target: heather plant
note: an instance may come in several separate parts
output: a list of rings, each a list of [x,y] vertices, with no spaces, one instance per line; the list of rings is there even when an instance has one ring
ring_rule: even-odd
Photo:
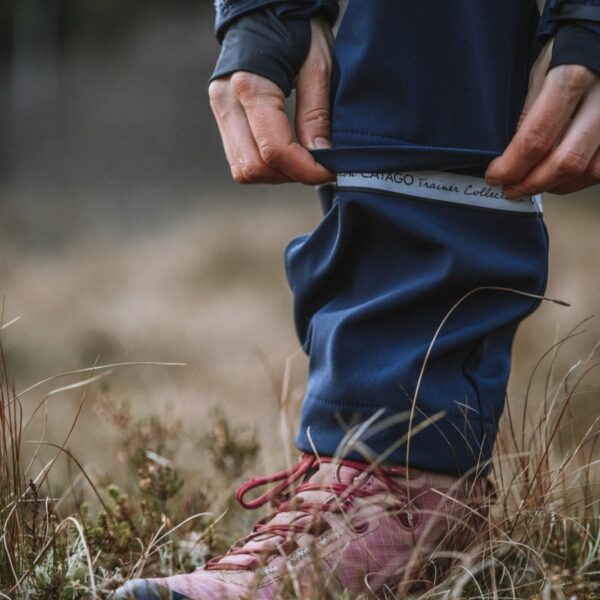
[[[255,432],[251,428],[245,427],[233,428],[221,409],[216,409],[213,414],[210,426],[203,439],[203,445],[209,452],[212,462],[219,472],[232,479],[238,478],[256,458],[259,451],[260,445]]]
[[[94,406],[96,414],[104,417],[117,431],[117,444],[110,450],[115,454],[108,460],[118,464],[117,455],[129,477],[124,490],[112,480],[112,473],[93,478],[66,447],[66,439],[61,445],[38,440],[32,454],[27,452],[24,435],[31,423],[32,415],[24,416],[21,398],[11,377],[0,347],[0,598],[20,599],[68,600],[109,597],[112,590],[129,577],[193,569],[224,549],[226,542],[216,529],[219,517],[210,512],[210,489],[206,481],[195,477],[195,486],[187,486],[175,459],[182,424],[151,416],[139,419],[134,418],[127,403],[115,400],[104,382]],[[220,416],[218,426],[224,446],[212,455],[216,469],[233,453],[242,464],[251,465],[259,449],[258,440],[246,429],[240,433]],[[50,492],[47,476],[63,454],[79,468],[78,481],[87,484],[86,494],[73,494],[74,500],[68,498],[77,483],[72,481],[58,498]],[[84,389],[70,432],[75,427],[91,383],[95,382],[102,367],[84,370],[85,380],[58,389]],[[31,472],[45,444],[57,452],[34,477]],[[37,405],[37,411],[54,389]],[[207,440],[215,439],[208,432]]]

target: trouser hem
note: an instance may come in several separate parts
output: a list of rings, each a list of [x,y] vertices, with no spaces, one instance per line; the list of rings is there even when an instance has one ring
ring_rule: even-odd
[[[306,415],[304,421],[310,423],[310,428],[301,428],[296,439],[296,445],[300,451],[369,462],[385,456],[385,463],[404,466],[408,465],[420,470],[455,475],[485,473],[489,470],[498,426],[479,415],[444,414],[440,413],[425,416],[417,410],[409,427],[410,411],[399,411],[384,407],[373,407],[366,411],[364,407],[355,409],[352,414],[342,407],[337,411],[332,409],[332,404],[314,396],[307,396],[304,402],[309,402],[310,414]],[[369,425],[351,442],[347,442],[369,421]],[[406,443],[410,436],[410,444]]]

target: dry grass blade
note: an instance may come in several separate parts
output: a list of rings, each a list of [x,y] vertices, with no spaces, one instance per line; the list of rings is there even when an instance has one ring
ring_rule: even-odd
[[[261,446],[253,437],[242,437],[220,412],[203,448],[198,451],[203,467],[199,470],[197,456],[192,479],[208,481],[219,477],[218,491],[210,502],[179,475],[177,455],[182,435],[180,428],[154,416],[137,421],[119,406],[115,408],[121,441],[112,449],[130,467],[125,491],[90,474],[67,445],[79,421],[83,406],[92,389],[116,364],[71,372],[85,375],[82,380],[64,384],[32,403],[30,411],[47,410],[40,440],[31,440],[33,460],[28,454],[22,433],[31,422],[31,411],[25,419],[21,402],[4,363],[0,370],[0,598],[19,600],[58,598],[107,600],[115,587],[128,577],[160,576],[193,569],[221,552],[247,525],[231,501],[232,489]],[[567,598],[590,600],[600,597],[600,503],[598,499],[600,460],[594,455],[600,424],[594,404],[586,414],[572,407],[580,399],[595,403],[597,392],[579,392],[595,366],[592,351],[574,366],[560,371],[556,359],[561,345],[576,336],[574,329],[549,351],[551,375],[542,372],[540,359],[533,372],[544,376],[540,398],[531,379],[527,389],[530,423],[515,423],[509,404],[492,469],[499,493],[495,505],[476,508],[464,501],[462,507],[485,522],[478,531],[448,520],[451,526],[466,529],[476,542],[457,550],[432,552],[427,570],[415,576],[402,588],[387,587],[369,596],[378,600],[447,600],[451,598],[489,600],[533,600]],[[413,410],[388,416],[378,411],[371,419],[345,427],[346,434],[336,454],[363,453],[373,470],[382,465],[397,446],[410,444],[410,436],[436,423],[443,413],[424,419],[377,457],[369,451],[367,441],[385,429],[421,413],[415,404]],[[334,592],[327,566],[315,555],[320,595],[307,594],[297,573],[293,573],[287,587],[275,600],[351,599],[351,595]],[[44,438],[48,431],[48,399],[79,392],[73,416],[57,444]],[[279,432],[285,437],[291,432],[289,417],[291,389],[290,360],[281,379],[276,381],[280,394]],[[49,485],[49,473],[55,471],[59,455],[65,455],[77,474],[67,483]],[[417,557],[422,548],[416,539],[411,554]],[[41,390],[41,383],[26,389],[21,394]],[[204,479],[206,462],[216,468]],[[478,464],[473,475],[487,469],[489,464]],[[569,426],[578,417],[577,437]],[[568,447],[560,439],[571,435]],[[454,501],[450,494],[442,494],[447,502]],[[373,578],[366,576],[365,584],[368,589]],[[53,453],[42,461],[47,447]],[[39,459],[39,470],[30,475]],[[57,506],[66,517],[58,517]],[[282,451],[279,461],[288,460]]]

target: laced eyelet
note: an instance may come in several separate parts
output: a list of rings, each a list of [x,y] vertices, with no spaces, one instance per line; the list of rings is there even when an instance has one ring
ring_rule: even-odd
[[[348,496],[343,500],[341,505],[343,510],[346,511],[350,510],[354,505],[354,500],[352,496]]]
[[[350,526],[354,533],[359,534],[365,533],[368,529],[369,525],[367,520],[356,519],[350,521]]]

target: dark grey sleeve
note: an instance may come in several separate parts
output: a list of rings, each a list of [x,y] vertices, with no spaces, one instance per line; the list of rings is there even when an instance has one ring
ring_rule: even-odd
[[[600,76],[600,23],[588,21],[573,23],[565,23],[560,27],[555,35],[550,68],[566,64],[576,64],[585,66],[593,70]]]
[[[273,9],[279,18],[284,18],[292,17],[297,18],[309,18],[315,14],[323,14],[333,24],[337,18],[339,10],[338,0],[215,0],[215,30],[218,41],[222,41],[225,32],[234,20],[248,13],[267,6]]]
[[[290,94],[296,77],[306,58],[310,45],[311,37],[310,20],[306,18],[280,18],[273,7],[265,7],[242,15],[230,24],[224,36],[220,54],[211,80],[231,74],[237,71],[248,71],[268,78],[280,87],[286,96]]]
[[[567,23],[600,22],[600,0],[545,0],[544,6],[541,17],[538,30],[538,35],[543,43],[551,37],[554,36],[563,25]]]

